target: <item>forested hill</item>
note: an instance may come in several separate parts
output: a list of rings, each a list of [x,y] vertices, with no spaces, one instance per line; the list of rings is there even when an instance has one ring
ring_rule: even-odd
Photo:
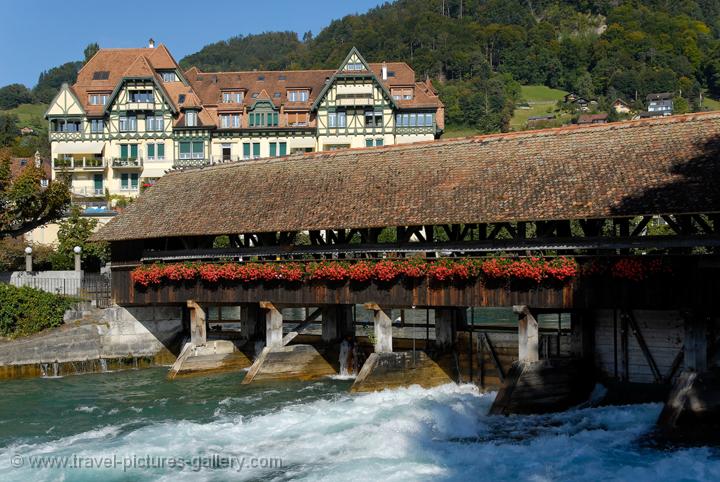
[[[446,105],[449,124],[472,126],[482,131],[505,130],[520,95],[519,84],[542,84],[599,99],[602,106],[618,97],[640,104],[647,93],[670,91],[682,96],[688,109],[697,109],[701,91],[706,88],[711,96],[720,97],[720,0],[398,0],[375,8],[364,14],[347,16],[333,22],[316,36],[283,32],[240,37],[210,45],[182,60],[182,66],[196,65],[204,70],[302,68],[334,68],[342,61],[351,46],[356,46],[369,61],[404,60],[414,67],[419,78],[432,77]]]

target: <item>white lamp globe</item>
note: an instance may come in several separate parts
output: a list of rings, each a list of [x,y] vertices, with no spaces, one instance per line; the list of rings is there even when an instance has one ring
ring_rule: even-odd
[[[81,247],[80,246],[76,246],[73,248],[73,252],[76,254],[80,254],[82,251]]]
[[[33,247],[27,246],[24,251],[26,255],[31,255],[33,251],[32,248]]]

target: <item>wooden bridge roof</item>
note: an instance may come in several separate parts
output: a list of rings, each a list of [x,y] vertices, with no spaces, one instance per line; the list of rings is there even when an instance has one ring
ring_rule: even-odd
[[[229,164],[168,174],[99,232],[94,238],[111,241],[176,236],[457,223],[504,222],[617,217],[640,215],[720,212],[720,111],[592,126],[580,126],[364,149],[351,149]]]

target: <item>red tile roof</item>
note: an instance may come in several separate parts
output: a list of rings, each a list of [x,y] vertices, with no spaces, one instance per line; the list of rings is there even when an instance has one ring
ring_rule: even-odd
[[[353,149],[237,163],[168,174],[141,196],[126,212],[112,221],[95,237],[106,240],[123,240],[176,236],[456,223],[505,222],[616,217],[640,215],[720,212],[720,111],[654,119],[503,134],[366,149]]]

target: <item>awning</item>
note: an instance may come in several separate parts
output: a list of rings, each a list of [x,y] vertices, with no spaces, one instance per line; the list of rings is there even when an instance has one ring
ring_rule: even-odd
[[[81,142],[59,143],[55,149],[55,154],[98,154],[102,153],[105,143],[103,142],[98,142],[84,141],[86,142]]]

